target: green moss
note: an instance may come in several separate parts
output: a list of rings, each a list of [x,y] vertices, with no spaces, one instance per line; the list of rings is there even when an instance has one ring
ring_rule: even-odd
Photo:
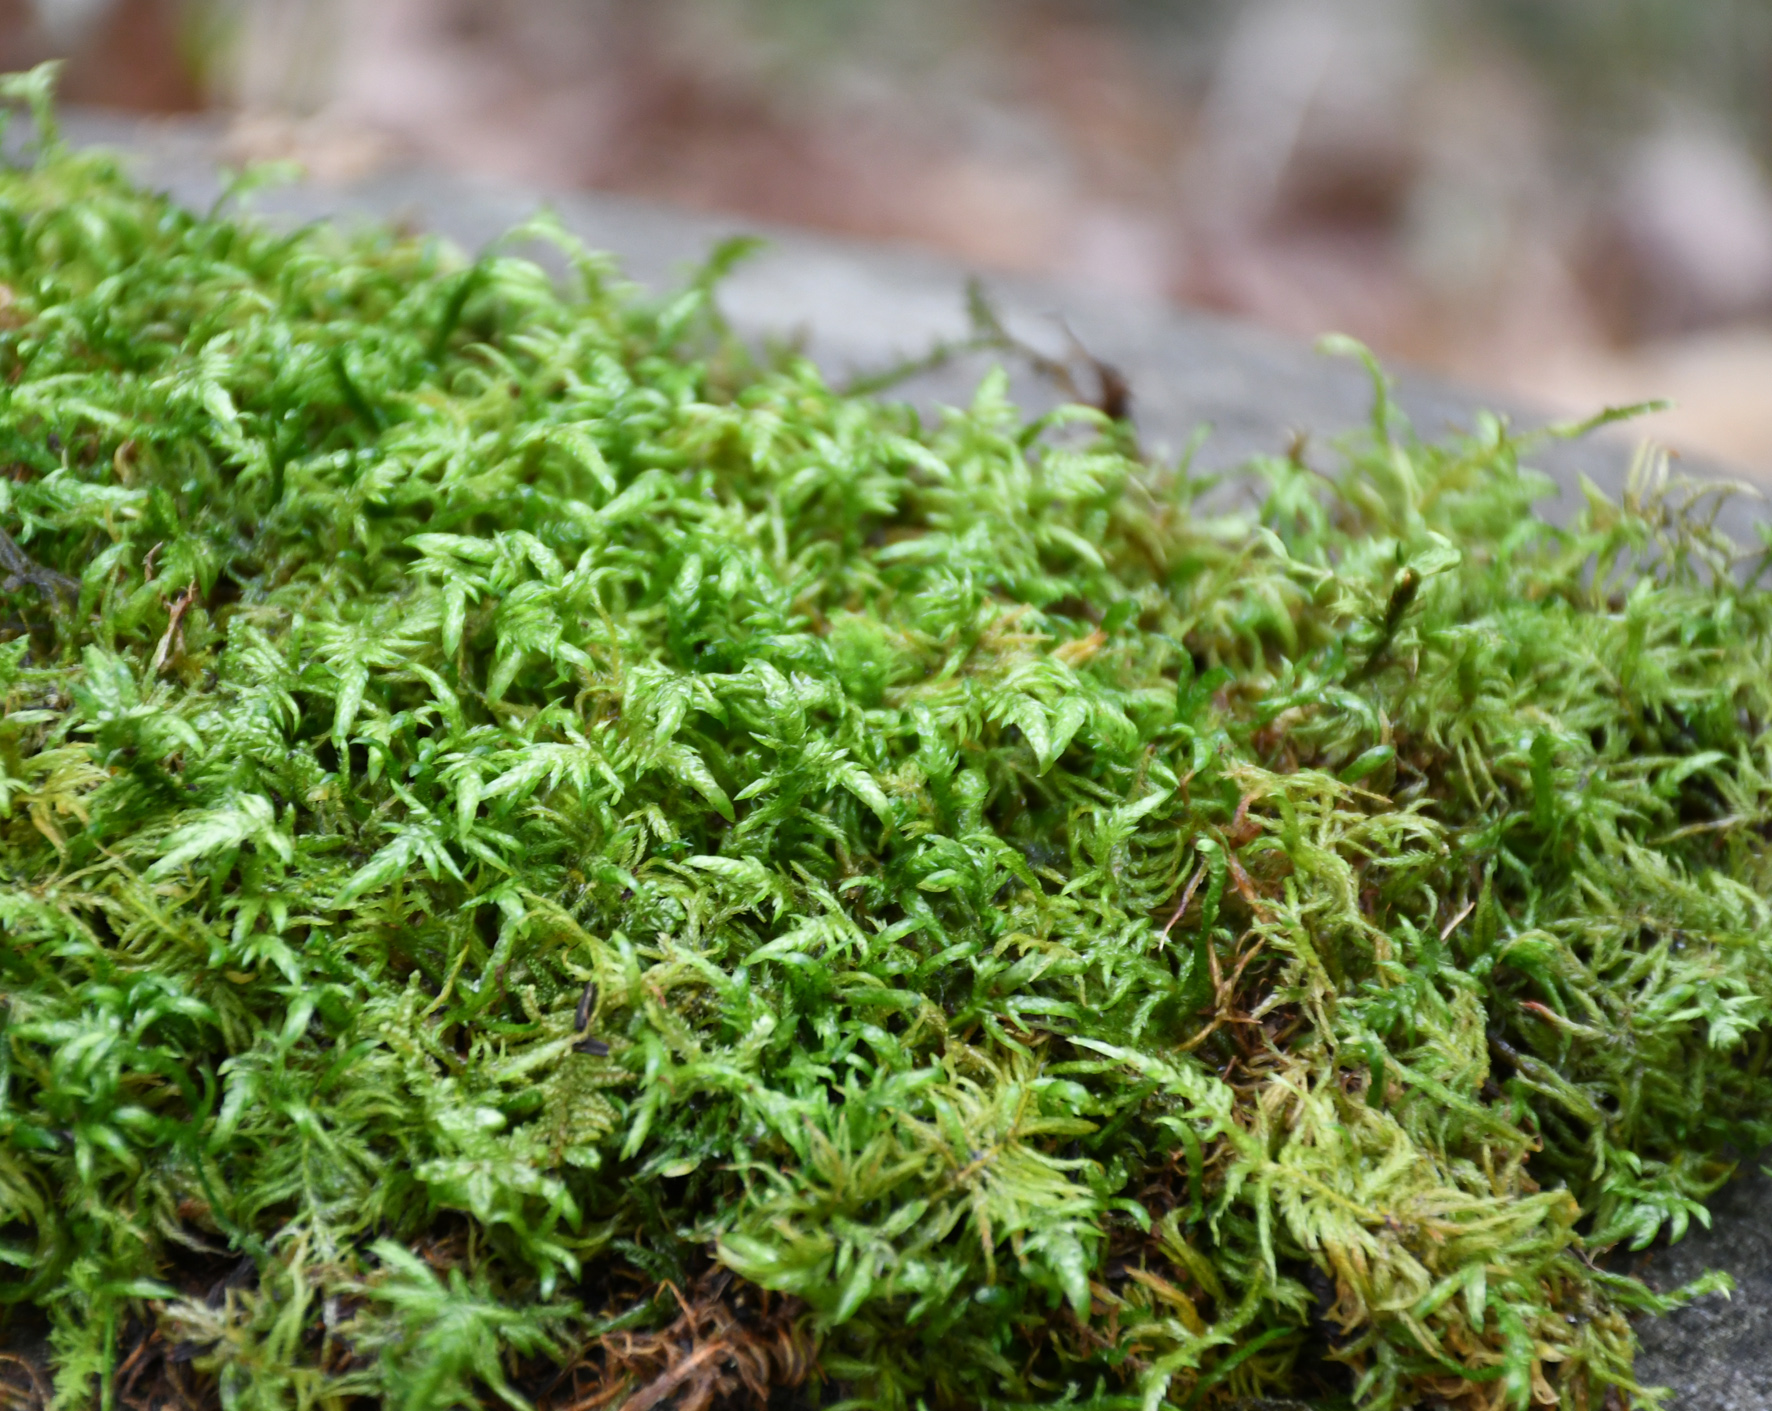
[[[1499,422],[1442,445],[1421,444],[1385,402],[1328,479],[1284,459],[1256,462],[1260,510],[1207,518],[1187,473],[1141,461],[1126,429],[1080,407],[1027,423],[988,377],[971,406],[925,426],[909,408],[834,393],[811,365],[755,366],[719,331],[707,277],[655,303],[542,221],[575,272],[568,291],[509,254],[464,263],[433,242],[191,215],[52,140],[1,172],[0,643],[0,1297],[14,1347],[45,1329],[60,1405],[182,1397],[240,1407],[494,1404],[716,1404],[1235,1406],[1265,1395],[1345,1404],[1600,1407],[1631,1380],[1630,1311],[1665,1306],[1605,1255],[1683,1230],[1735,1157],[1769,1139],[1769,600],[1747,563],[1655,478],[1555,530],[1531,511],[1549,487]]]

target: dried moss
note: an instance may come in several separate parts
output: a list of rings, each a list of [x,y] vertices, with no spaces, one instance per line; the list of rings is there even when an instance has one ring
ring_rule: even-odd
[[[14,1353],[41,1327],[60,1405],[732,1405],[1209,1407],[1295,1404],[1605,1407],[1632,1397],[1630,1312],[1663,1305],[1605,1257],[1685,1227],[1737,1156],[1769,1139],[1768,601],[1757,574],[1662,478],[1553,529],[1532,511],[1549,486],[1502,423],[1424,445],[1384,401],[1328,478],[1286,459],[1256,462],[1260,510],[1208,518],[1186,469],[1146,464],[1123,427],[1080,407],[1028,423],[988,377],[971,406],[925,424],[910,408],[834,393],[807,363],[756,366],[719,331],[708,276],[654,302],[541,220],[575,272],[569,290],[509,253],[466,263],[431,241],[191,215],[51,137],[0,174],[0,524],[3,540],[0,760],[0,1296]],[[43,75],[7,81],[50,119]],[[28,1399],[30,1359],[0,1364]]]

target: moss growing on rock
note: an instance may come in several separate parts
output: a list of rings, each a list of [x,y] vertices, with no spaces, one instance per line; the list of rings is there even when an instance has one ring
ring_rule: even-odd
[[[1081,407],[1027,422],[989,377],[971,405],[926,424],[911,408],[835,393],[808,364],[755,365],[719,331],[709,274],[662,301],[641,296],[544,220],[525,230],[565,251],[568,288],[509,253],[465,262],[431,241],[191,215],[48,136],[0,174],[0,1300],[14,1349],[40,1335],[59,1404],[667,1406],[745,1405],[1193,1407],[1312,1404],[1605,1407],[1632,1393],[1630,1312],[1662,1305],[1605,1255],[1683,1229],[1738,1155],[1772,1138],[1768,597],[1748,563],[1658,480],[1552,529],[1531,508],[1549,489],[1499,422],[1440,446],[1419,442],[1384,401],[1329,477],[1286,459],[1256,462],[1260,509],[1207,517],[1186,471],[1145,463],[1124,427]],[[42,77],[9,80],[50,128]]]

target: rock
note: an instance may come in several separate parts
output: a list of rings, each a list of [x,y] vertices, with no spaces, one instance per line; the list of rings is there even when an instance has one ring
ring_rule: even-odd
[[[268,218],[290,222],[326,217],[393,219],[441,233],[468,250],[478,249],[547,206],[589,246],[616,253],[629,277],[656,287],[700,262],[719,240],[742,233],[762,235],[767,249],[738,268],[721,287],[721,302],[736,328],[750,336],[793,336],[837,380],[889,367],[967,334],[965,265],[928,253],[679,210],[609,193],[536,191],[432,169],[396,165],[334,185],[308,181],[259,193],[252,204]],[[1062,355],[1071,336],[1126,377],[1136,420],[1149,449],[1160,455],[1180,453],[1203,425],[1211,428],[1193,463],[1200,471],[1230,471],[1255,454],[1284,454],[1301,433],[1316,445],[1366,421],[1372,393],[1366,372],[1351,360],[1327,358],[1284,336],[1174,305],[1008,275],[986,279],[995,302],[1016,334]],[[222,190],[215,170],[227,144],[222,125],[206,120],[154,121],[85,111],[63,119],[69,140],[119,147],[141,177],[202,208]],[[1475,410],[1494,406],[1524,428],[1546,425],[1543,414],[1403,369],[1397,377],[1397,402],[1425,435],[1469,426]],[[1582,475],[1616,495],[1625,483],[1633,451],[1623,436],[1543,446],[1531,461],[1556,479],[1562,494],[1547,510],[1556,519],[1579,505]],[[989,359],[973,355],[908,383],[897,393],[924,404],[967,398]],[[1718,522],[1743,542],[1753,542],[1754,515],[1735,501]],[[1014,389],[1025,405],[1053,401],[1052,389],[1023,371]],[[1717,467],[1686,462],[1694,473],[1723,474]]]
[[[1743,1174],[1711,1201],[1712,1229],[1694,1229],[1682,1242],[1644,1257],[1636,1271],[1656,1288],[1668,1291],[1712,1269],[1726,1269],[1737,1281],[1733,1296],[1708,1295],[1684,1309],[1641,1325],[1643,1352],[1636,1371],[1644,1385],[1663,1385],[1672,1389],[1671,1411],[1763,1411],[1772,1406],[1772,1178],[1750,1161]]]

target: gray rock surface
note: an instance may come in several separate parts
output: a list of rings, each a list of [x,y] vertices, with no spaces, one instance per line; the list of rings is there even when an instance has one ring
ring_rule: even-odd
[[[436,171],[398,168],[348,185],[299,184],[262,194],[253,205],[272,220],[295,222],[325,217],[390,219],[439,232],[469,250],[478,249],[548,205],[588,245],[616,253],[630,278],[658,287],[702,260],[716,242],[736,233],[762,234],[770,246],[723,285],[722,306],[741,333],[795,337],[836,378],[880,370],[966,335],[965,267],[925,253],[786,230],[759,229],[756,222],[676,211],[609,194],[535,192]],[[1008,275],[987,280],[999,307],[1018,334],[1061,353],[1064,322],[1092,353],[1119,368],[1131,386],[1140,433],[1153,451],[1176,453],[1203,423],[1213,428],[1194,461],[1203,470],[1229,470],[1254,453],[1283,453],[1299,432],[1326,439],[1365,420],[1371,390],[1364,370],[1254,328],[1200,313]],[[1647,1258],[1641,1269],[1658,1287],[1672,1288],[1711,1268],[1727,1268],[1739,1284],[1733,1299],[1714,1296],[1643,1328],[1642,1380],[1671,1387],[1675,1411],[1772,1411],[1772,1182],[1749,1163],[1749,1173],[1714,1200],[1715,1226]],[[205,206],[219,195],[220,132],[201,122],[154,123],[96,113],[74,113],[63,124],[71,141],[117,146],[142,178]],[[1553,516],[1578,502],[1581,475],[1614,494],[1624,484],[1632,453],[1622,437],[1548,446],[1534,459],[1562,488]],[[1425,434],[1468,425],[1476,408],[1501,404],[1521,426],[1544,425],[1546,417],[1432,378],[1404,373],[1398,379],[1398,402]],[[908,384],[902,394],[925,403],[964,399],[985,362],[972,357]],[[1749,543],[1765,512],[1744,500],[1723,517],[1724,526]],[[1026,376],[1016,390],[1027,402],[1050,399],[1051,392]]]
[[[669,284],[730,235],[759,234],[768,245],[722,283],[720,305],[746,336],[793,337],[838,381],[898,365],[969,333],[964,294],[968,277],[979,274],[1016,335],[1057,355],[1066,351],[1068,329],[1089,351],[1122,372],[1132,391],[1134,416],[1147,447],[1160,456],[1180,453],[1203,426],[1210,429],[1193,462],[1202,471],[1230,471],[1254,454],[1283,454],[1301,433],[1317,445],[1367,420],[1371,402],[1370,380],[1361,366],[1249,325],[1160,302],[968,267],[909,247],[859,242],[736,218],[677,210],[609,193],[537,191],[432,169],[399,166],[345,185],[302,183],[257,193],[252,207],[268,218],[295,223],[324,217],[390,219],[439,233],[475,251],[546,207],[590,247],[615,253],[628,277],[653,288]],[[69,140],[122,148],[140,177],[204,207],[219,195],[220,130],[199,120],[150,121],[86,111],[63,120]],[[1555,519],[1579,505],[1582,475],[1614,494],[1624,485],[1634,448],[1628,435],[1613,434],[1542,447],[1532,462],[1555,478],[1562,493],[1546,511]],[[1399,369],[1397,403],[1427,436],[1468,425],[1479,408],[1503,410],[1519,427],[1539,427],[1553,420],[1531,408]],[[925,405],[966,399],[990,359],[975,354],[907,383],[894,393]],[[1744,542],[1754,542],[1755,511],[1743,500],[1727,507],[1720,523]],[[1014,388],[1024,406],[1052,401],[1052,390],[1023,369]],[[1695,472],[1720,478],[1722,467],[1690,465]]]
[[[1713,1269],[1727,1269],[1737,1281],[1733,1295],[1708,1295],[1684,1309],[1641,1325],[1643,1350],[1637,1374],[1645,1384],[1671,1388],[1671,1411],[1765,1411],[1772,1406],[1772,1180],[1754,1163],[1744,1163],[1745,1172],[1710,1203],[1714,1223],[1709,1230],[1695,1230],[1679,1244],[1653,1253],[1642,1261],[1637,1273],[1661,1291],[1671,1290]]]

